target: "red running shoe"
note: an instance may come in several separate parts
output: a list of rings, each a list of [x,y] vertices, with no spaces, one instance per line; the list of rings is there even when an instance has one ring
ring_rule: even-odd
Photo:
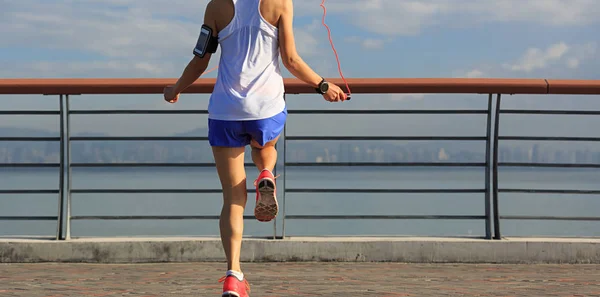
[[[220,277],[219,282],[223,282],[223,290],[222,297],[249,297],[250,286],[245,277],[242,282],[236,277],[232,275]]]
[[[274,219],[278,213],[278,203],[276,197],[276,189],[275,178],[269,170],[266,169],[262,170],[254,184],[256,188],[256,204],[254,214],[258,221],[263,222],[268,222]]]

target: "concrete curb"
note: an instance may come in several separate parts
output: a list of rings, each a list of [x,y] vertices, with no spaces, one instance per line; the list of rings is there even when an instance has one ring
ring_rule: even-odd
[[[492,240],[449,238],[291,238],[283,240],[244,239],[242,251],[242,262],[318,261],[367,262],[438,263],[488,263],[511,264],[559,263],[580,264],[600,264],[600,239],[549,239],[527,238]],[[65,241],[14,239],[0,239],[0,263],[78,262],[85,263],[144,263],[167,262],[204,262],[225,261],[220,239],[216,238],[111,238],[109,239],[80,239]]]

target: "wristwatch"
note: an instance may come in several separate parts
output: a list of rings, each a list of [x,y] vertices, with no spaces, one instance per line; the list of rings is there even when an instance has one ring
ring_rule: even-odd
[[[326,82],[324,78],[322,78],[322,80],[319,84],[317,88],[315,89],[317,93],[322,94],[328,93],[327,92],[329,88],[329,85],[327,81]]]

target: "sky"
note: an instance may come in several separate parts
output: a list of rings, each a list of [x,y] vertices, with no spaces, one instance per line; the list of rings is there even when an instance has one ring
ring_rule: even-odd
[[[364,78],[397,77],[403,78],[430,77],[554,78],[577,79],[600,79],[600,0],[504,0],[492,1],[470,0],[326,0],[327,20],[345,77]],[[207,0],[0,0],[0,78],[99,78],[178,77],[189,60],[201,25]],[[314,121],[298,116],[290,119],[291,130],[301,133],[313,133],[327,125],[329,133],[347,133],[351,131],[386,134],[411,133],[470,135],[483,133],[485,118],[454,116],[429,118],[372,116],[356,120],[347,116],[323,116]],[[487,108],[487,95],[355,94],[353,101],[336,104],[327,103],[316,95],[289,96],[289,108],[395,108]],[[305,61],[322,76],[338,78],[337,64],[328,39],[326,30],[321,24],[322,13],[321,0],[295,0],[295,34],[298,51]],[[74,118],[74,132],[103,132],[116,135],[147,134],[182,132],[207,125],[205,116],[158,117],[128,116],[87,116]],[[185,95],[177,105],[164,103],[159,95],[125,95],[121,96],[85,95],[72,98],[72,108],[206,109],[207,95]],[[540,108],[600,109],[599,96],[519,96],[506,97],[503,108]],[[546,119],[525,124],[528,118],[515,118],[505,123],[506,129],[531,133],[581,133],[583,137],[599,121],[589,118],[558,122],[551,131],[541,132],[549,123]],[[10,96],[3,104],[9,109],[56,108],[57,101],[43,96]],[[57,120],[17,117],[2,117],[0,126],[58,127]],[[217,66],[218,52],[208,67]],[[215,71],[205,77],[216,77]],[[339,125],[340,119],[348,124]]]

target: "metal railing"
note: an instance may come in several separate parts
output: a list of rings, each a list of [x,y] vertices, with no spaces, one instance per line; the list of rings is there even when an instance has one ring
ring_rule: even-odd
[[[515,189],[499,189],[498,184],[498,166],[544,166],[600,168],[600,164],[498,163],[498,151],[499,141],[531,140],[596,141],[600,138],[564,137],[527,137],[499,136],[500,115],[511,113],[598,115],[595,111],[555,111],[501,110],[501,94],[570,94],[585,95],[600,94],[600,81],[579,81],[531,79],[348,79],[354,93],[380,94],[384,93],[487,94],[488,100],[487,109],[425,110],[289,110],[289,114],[324,114],[397,115],[408,114],[485,115],[486,119],[485,135],[464,136],[300,136],[288,135],[286,126],[278,147],[283,153],[283,175],[281,203],[282,230],[279,236],[277,232],[277,220],[273,221],[273,239],[286,237],[285,226],[286,220],[327,219],[377,219],[400,220],[414,219],[451,220],[484,220],[486,239],[501,239],[500,219],[578,220],[600,221],[600,217],[566,217],[502,216],[499,209],[499,193],[521,192],[532,193],[555,193],[600,194],[600,191],[574,190]],[[71,214],[72,203],[71,194],[176,193],[219,194],[222,189],[118,189],[72,188],[72,168],[111,167],[214,167],[214,163],[82,163],[72,162],[71,143],[79,141],[207,141],[208,137],[71,137],[71,115],[152,114],[207,114],[207,110],[71,110],[70,105],[71,96],[83,94],[161,94],[164,86],[175,82],[170,79],[0,79],[0,94],[28,94],[59,95],[60,111],[0,111],[0,115],[60,115],[60,137],[3,137],[0,141],[60,141],[60,162],[47,164],[0,164],[3,167],[56,167],[61,171],[58,189],[30,190],[32,189],[0,190],[0,194],[58,194],[58,216],[2,216],[0,220],[57,220],[56,240],[71,239],[71,220],[133,220],[146,219],[175,220],[179,219],[216,220],[219,215],[195,216],[75,216]],[[401,194],[408,193],[483,193],[485,205],[481,215],[286,215],[286,193],[362,193],[366,194],[383,193]],[[350,166],[367,167],[479,167],[485,169],[484,183],[481,188],[451,189],[358,189],[336,188],[328,189],[306,188],[290,188],[286,186],[286,169],[296,167],[324,167]],[[286,151],[289,143],[295,141],[420,141],[425,140],[479,142],[485,142],[485,162],[400,162],[394,163],[370,162],[288,162]],[[297,80],[286,79],[286,94],[310,94],[314,92],[310,87]],[[185,93],[211,93],[215,79],[200,79],[188,89]],[[497,95],[495,113],[493,107],[494,95]],[[329,79],[336,83],[341,83],[335,79]],[[250,215],[244,219],[254,219]]]
[[[532,167],[555,168],[591,168],[600,169],[600,164],[554,163],[528,162],[499,162],[498,153],[498,145],[500,141],[557,141],[580,142],[600,142],[600,137],[569,137],[511,136],[499,136],[500,131],[499,122],[501,114],[540,115],[600,115],[600,111],[576,110],[535,110],[513,109],[501,109],[501,96],[499,93],[496,103],[496,108],[495,115],[496,119],[494,140],[494,163],[493,167],[494,171],[493,190],[494,220],[495,230],[494,229],[495,239],[500,239],[501,235],[500,220],[551,220],[574,221],[600,221],[600,216],[591,217],[573,216],[533,216],[501,215],[499,204],[499,193],[524,193],[557,194],[600,195],[600,190],[563,189],[547,189],[499,188],[498,183],[498,170],[500,166],[513,167]]]
[[[0,137],[0,143],[7,142],[15,142],[19,141],[32,142],[59,142],[60,150],[59,163],[4,163],[0,164],[0,168],[59,168],[60,172],[64,172],[65,160],[65,144],[63,136],[63,131],[65,130],[64,119],[64,110],[63,106],[64,96],[60,94],[59,99],[59,110],[55,111],[53,110],[0,110],[0,115],[5,116],[27,115],[31,116],[52,115],[60,116],[60,136],[54,137]],[[58,195],[58,207],[56,216],[0,216],[0,221],[28,221],[32,220],[39,221],[57,221],[57,227],[56,238],[59,238],[63,228],[63,222],[64,186],[64,174],[60,174],[58,188],[56,189],[12,189],[8,190],[4,189],[0,189],[0,196],[27,194],[31,195],[54,194]]]
[[[290,110],[288,114],[331,115],[335,114],[384,115],[423,114],[452,115],[486,115],[487,128],[485,136],[289,136],[285,127],[283,137],[284,149],[283,175],[284,183],[283,209],[285,212],[285,193],[359,193],[364,194],[387,193],[399,194],[416,193],[432,193],[441,194],[458,193],[462,194],[469,193],[480,193],[485,195],[485,209],[483,215],[287,215],[283,212],[283,231],[285,235],[285,220],[332,219],[388,219],[403,220],[412,219],[453,220],[485,220],[485,238],[491,238],[492,219],[491,215],[489,186],[491,181],[490,171],[491,165],[490,160],[492,108],[492,95],[489,95],[487,110],[464,109],[458,110],[332,110]],[[332,188],[327,189],[307,188],[289,188],[285,186],[286,177],[285,170],[292,167],[338,167],[341,166],[368,167],[482,167],[486,169],[484,183],[481,188],[453,189],[378,189],[374,188],[366,189]],[[486,143],[485,162],[338,162],[288,162],[285,154],[288,142],[293,141],[425,141],[467,141],[471,142],[482,141]]]

